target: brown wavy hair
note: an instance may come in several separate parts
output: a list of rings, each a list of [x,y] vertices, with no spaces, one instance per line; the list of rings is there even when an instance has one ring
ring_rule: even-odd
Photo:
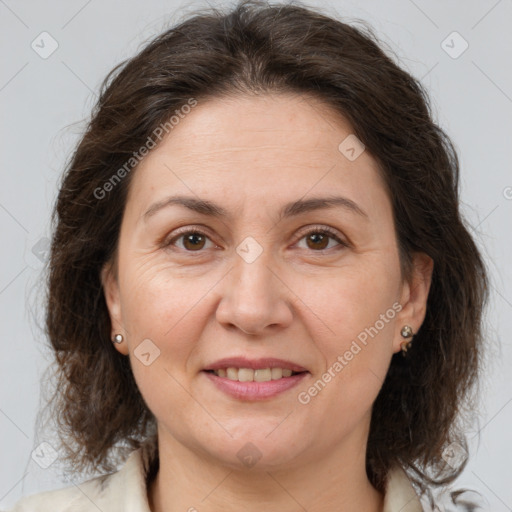
[[[226,95],[294,92],[315,97],[346,118],[379,166],[391,198],[403,272],[407,277],[413,251],[426,253],[435,261],[425,320],[405,358],[399,353],[393,356],[384,384],[373,406],[366,461],[367,474],[372,484],[383,493],[389,468],[397,463],[409,472],[420,489],[451,482],[460,474],[466,462],[454,468],[443,460],[443,449],[454,440],[466,447],[459,418],[468,411],[481,366],[482,346],[482,314],[488,294],[487,273],[481,255],[459,212],[459,161],[452,141],[434,121],[429,98],[423,86],[382,50],[383,44],[363,21],[344,23],[303,4],[268,4],[257,1],[243,1],[226,12],[211,8],[199,10],[147,43],[136,56],[119,64],[106,76],[84,133],[67,164],[53,215],[54,229],[48,273],[46,328],[56,360],[54,393],[47,405],[57,425],[66,463],[75,474],[91,468],[95,471],[113,471],[126,454],[155,436],[156,421],[137,388],[128,360],[112,348],[110,322],[99,274],[106,262],[114,261],[127,192],[136,166],[107,191],[104,185],[170,116],[193,98],[200,102]]]

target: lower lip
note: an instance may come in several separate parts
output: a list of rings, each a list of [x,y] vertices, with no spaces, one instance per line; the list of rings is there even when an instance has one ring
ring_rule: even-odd
[[[225,393],[235,398],[245,400],[262,400],[273,397],[281,393],[294,387],[308,375],[308,372],[300,373],[289,377],[285,377],[280,379],[262,382],[244,382],[236,381],[221,377],[209,372],[202,371],[211,381],[219,389]]]

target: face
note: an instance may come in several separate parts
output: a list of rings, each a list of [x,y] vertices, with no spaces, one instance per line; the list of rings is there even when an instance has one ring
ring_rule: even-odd
[[[144,399],[158,421],[160,441],[225,465],[242,466],[244,450],[261,457],[260,467],[285,467],[322,459],[337,450],[365,450],[372,404],[381,387],[393,353],[400,351],[400,329],[407,323],[416,332],[423,321],[431,268],[427,257],[416,255],[410,280],[401,275],[391,204],[374,158],[352,139],[341,143],[354,132],[347,122],[313,98],[290,94],[250,97],[219,98],[196,105],[134,171],[121,228],[115,272],[107,265],[102,276],[114,333],[123,333],[125,341],[114,348],[130,358],[133,374]],[[302,371],[288,378],[286,370]],[[228,367],[246,370],[227,370],[226,378],[221,369]]]

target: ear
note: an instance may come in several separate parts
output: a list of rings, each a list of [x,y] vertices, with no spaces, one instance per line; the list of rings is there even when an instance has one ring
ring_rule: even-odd
[[[410,325],[414,334],[418,332],[424,320],[426,313],[427,300],[430,288],[433,269],[433,260],[426,253],[413,253],[412,269],[410,277],[403,282],[400,301],[402,308],[397,316],[393,346],[394,352],[399,352],[401,349],[401,343],[407,340],[401,336],[401,330],[404,325]]]
[[[111,335],[111,341],[116,334],[122,334],[126,339],[126,335],[122,320],[120,294],[118,280],[112,263],[108,262],[103,267],[101,271],[101,280],[105,298],[110,317],[112,330]],[[113,343],[114,346],[118,351],[124,355],[128,355],[128,346],[126,340],[121,343]]]

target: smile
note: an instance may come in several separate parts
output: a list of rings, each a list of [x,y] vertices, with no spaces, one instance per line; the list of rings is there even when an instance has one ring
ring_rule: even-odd
[[[226,368],[228,369],[211,370],[202,372],[217,389],[234,398],[242,400],[262,400],[274,397],[294,387],[307,376],[310,372],[294,372],[288,369],[274,368],[256,369],[256,370],[244,368]]]
[[[244,368],[238,368],[230,367],[225,369],[211,370],[216,376],[224,377],[230,380],[244,382],[265,382],[273,380],[278,380],[282,378],[286,378],[299,373],[286,368],[264,368],[260,369]]]

